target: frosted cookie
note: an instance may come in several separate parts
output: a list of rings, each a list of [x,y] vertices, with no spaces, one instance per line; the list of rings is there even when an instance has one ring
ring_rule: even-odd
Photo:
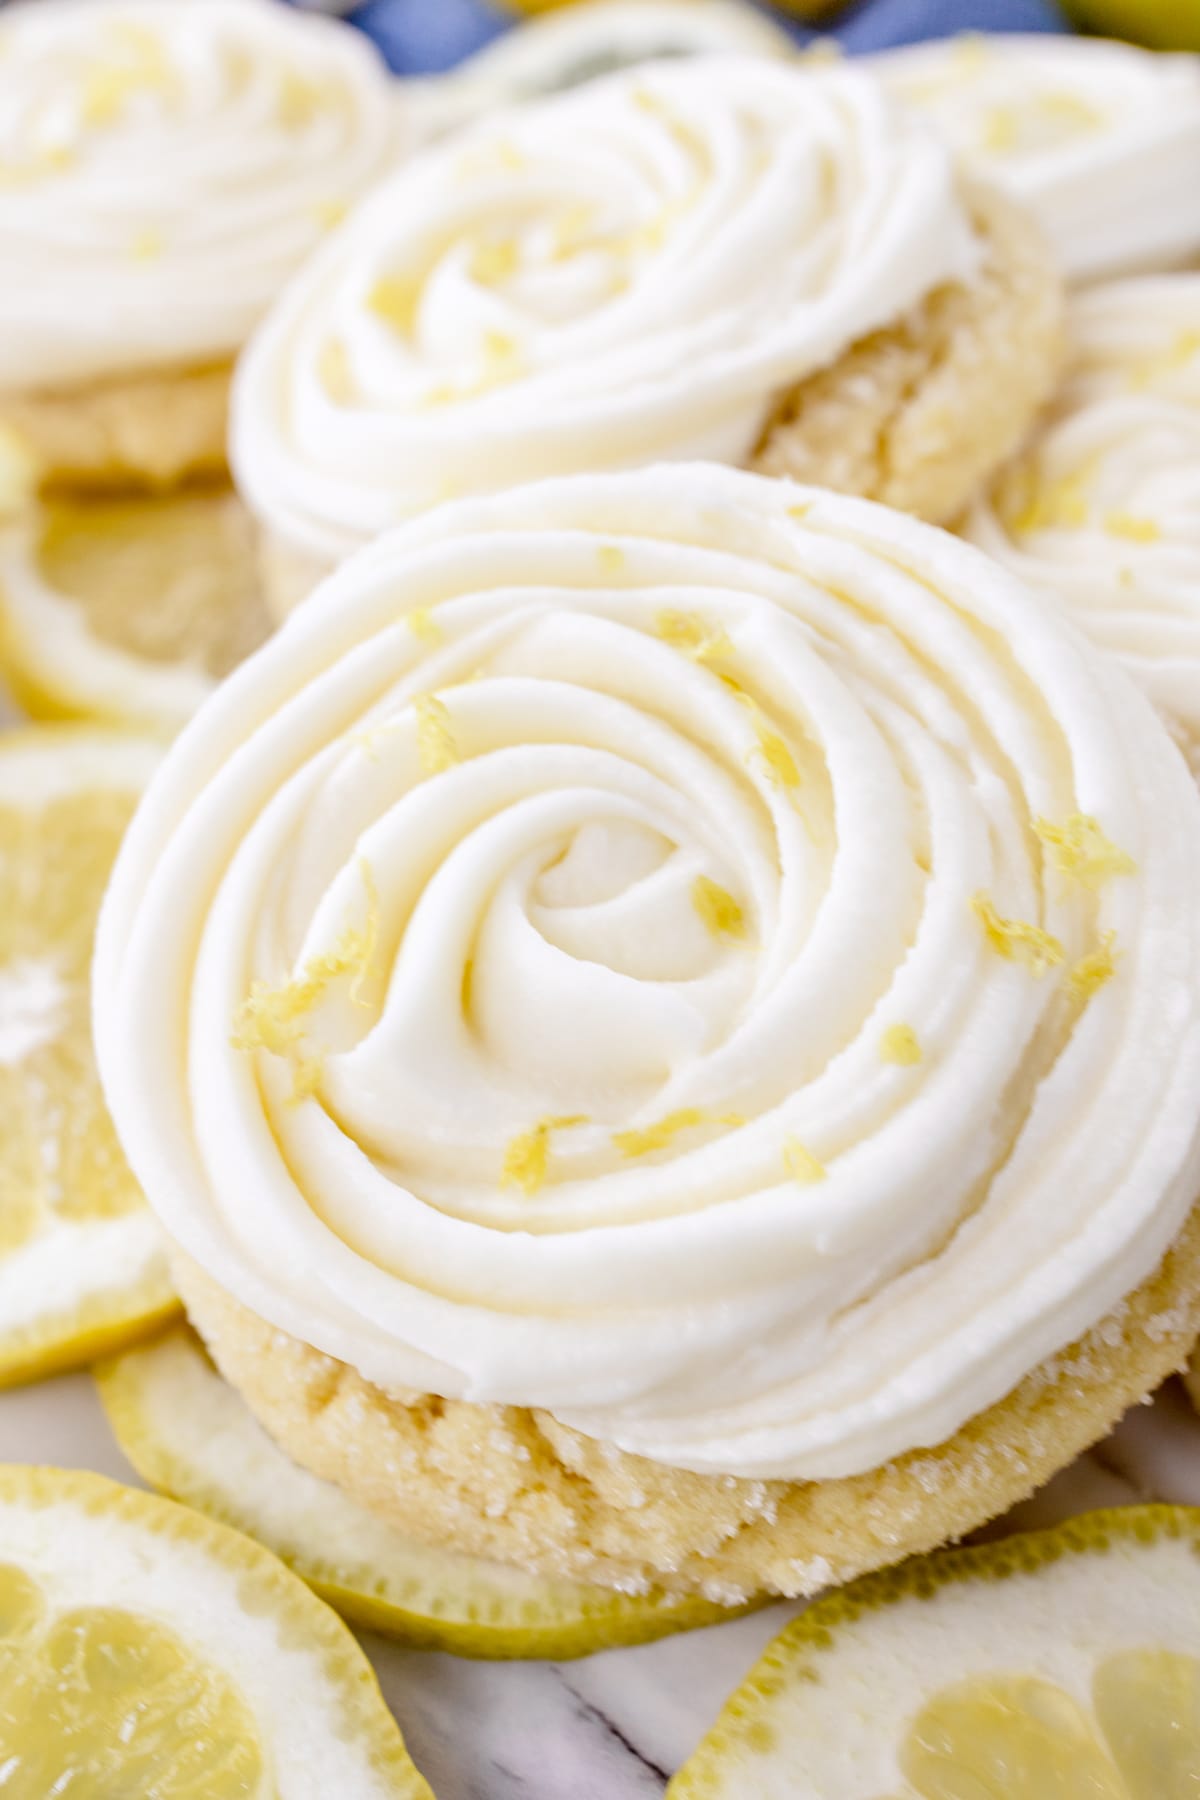
[[[1069,277],[1079,280],[1179,265],[1200,255],[1200,58],[1157,54],[1116,42],[1045,35],[974,35],[906,48],[869,59],[892,93],[925,115],[982,176],[1003,186],[1035,212]]]
[[[418,100],[419,117],[433,133],[459,127],[497,107],[556,93],[615,70],[650,61],[708,53],[792,56],[796,44],[789,34],[742,0],[579,0],[568,9],[530,19],[468,59],[452,75],[430,83]]]
[[[1050,596],[1064,602],[1093,641],[1122,660],[1168,719],[1200,774],[1200,274],[1168,274],[1097,286],[1075,300],[1070,318],[1072,372],[1038,436],[970,512],[965,530],[979,545]]]
[[[364,188],[394,164],[400,143],[392,84],[372,45],[342,24],[301,16],[267,0],[41,0],[4,9],[0,25],[0,427],[26,446],[43,482],[152,486],[223,468],[229,364],[274,296]]]
[[[1027,1493],[1184,1360],[1200,1321],[1200,913],[1200,792],[1136,686],[1020,582],[956,539],[881,507],[715,466],[676,466],[535,485],[425,514],[347,563],[218,693],[175,747],[126,840],[102,918],[95,979],[99,1062],[126,1153],[178,1248],[181,1288],[222,1369],[289,1454],[422,1538],[560,1575],[734,1597],[760,1588],[799,1594],[967,1530]]]
[[[443,500],[553,474],[700,456],[800,475],[942,519],[955,513],[1016,443],[1058,372],[1060,288],[1036,229],[996,194],[960,188],[949,154],[926,127],[892,109],[876,83],[858,72],[745,60],[701,58],[623,73],[509,112],[417,158],[367,201],[281,298],[239,366],[231,449],[240,487],[266,528],[270,598],[284,612],[328,567],[390,525]]]
[[[0,531],[0,678],[35,717],[69,717],[128,723],[171,733],[182,726],[223,677],[268,635],[270,623],[260,592],[256,534],[244,508],[230,490],[189,488],[168,495],[48,500]]]

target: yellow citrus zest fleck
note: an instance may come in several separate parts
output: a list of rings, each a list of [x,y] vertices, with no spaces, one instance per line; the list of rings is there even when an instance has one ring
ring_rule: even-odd
[[[369,310],[402,336],[411,337],[414,331],[424,289],[424,282],[418,276],[393,274],[378,278],[367,295],[366,303]]]
[[[132,253],[135,259],[141,261],[151,261],[162,255],[164,245],[161,232],[153,228],[148,228],[136,234],[132,246]]]
[[[95,62],[84,74],[81,98],[81,116],[85,125],[101,127],[113,124],[121,117],[129,100],[139,92],[169,93],[174,85],[174,77],[160,45],[152,32],[131,27],[121,35],[117,59]]]
[[[315,220],[323,229],[332,230],[344,220],[349,210],[349,204],[344,200],[331,198],[317,201],[313,206],[312,210]]]
[[[367,901],[367,917],[364,926],[347,926],[331,950],[309,960],[299,974],[277,988],[257,980],[235,1015],[232,1039],[234,1049],[265,1052],[292,1059],[294,1076],[293,1101],[309,1097],[320,1083],[323,1061],[319,1054],[301,1048],[307,1017],[336,980],[351,976],[350,998],[360,1004],[362,986],[370,971],[378,941],[379,913],[378,893],[370,867],[364,859],[359,863]]]
[[[543,1118],[532,1129],[513,1138],[506,1149],[501,1179],[503,1187],[519,1187],[528,1195],[535,1194],[544,1184],[547,1176],[551,1133],[589,1123],[584,1114]]]
[[[889,1027],[883,1032],[880,1042],[880,1053],[883,1061],[903,1066],[915,1066],[922,1061],[923,1051],[916,1033],[911,1026],[897,1023]]]
[[[486,238],[478,241],[472,246],[468,267],[471,278],[482,285],[494,285],[511,277],[519,267],[520,257],[517,243],[511,238]]]
[[[600,547],[597,553],[597,562],[601,573],[607,576],[617,576],[624,572],[626,565],[626,557],[621,548],[615,545],[605,545]]]
[[[694,880],[692,894],[693,904],[698,915],[713,936],[740,940],[746,937],[746,923],[743,909],[734,896],[709,877],[700,875]]]
[[[1087,523],[1089,514],[1087,481],[1090,471],[1081,471],[1055,482],[1039,483],[1035,471],[1026,468],[1009,480],[1002,493],[1000,510],[1011,533],[1020,536],[1057,528],[1079,528]]]
[[[657,634],[663,641],[701,663],[733,655],[733,643],[721,625],[713,626],[700,615],[665,609],[658,614],[656,622]]]
[[[432,609],[428,607],[418,607],[412,609],[406,616],[406,622],[413,635],[422,641],[432,645],[440,643],[443,639],[442,628],[434,616]]]
[[[1086,131],[1098,129],[1107,123],[1107,116],[1101,109],[1078,95],[1065,90],[1047,91],[1038,97],[1037,103],[1043,114],[1063,126],[1078,131]]]
[[[320,113],[326,102],[326,96],[319,84],[293,70],[286,70],[281,80],[277,109],[278,122],[287,130],[298,130],[306,126]]]
[[[1072,997],[1084,1004],[1114,976],[1119,953],[1115,949],[1116,931],[1109,930],[1103,933],[1096,948],[1076,962],[1066,979],[1066,986]]]
[[[668,1146],[677,1135],[707,1122],[704,1110],[697,1108],[685,1108],[668,1115],[648,1127],[625,1130],[613,1134],[613,1142],[623,1155],[632,1158],[651,1154]]]
[[[1136,868],[1134,860],[1110,841],[1094,817],[1077,813],[1070,815],[1060,827],[1043,818],[1035,819],[1033,827],[1035,833],[1048,850],[1055,866],[1060,872],[1090,888],[1095,888],[1109,878],[1133,873]]]
[[[1107,533],[1140,543],[1150,543],[1158,541],[1161,536],[1160,528],[1155,521],[1120,510],[1114,510],[1105,515],[1104,523]]]
[[[418,695],[413,704],[417,717],[417,732],[418,754],[422,770],[429,775],[443,772],[457,764],[460,759],[448,708],[435,694]]]
[[[828,1171],[819,1159],[794,1136],[786,1140],[783,1149],[783,1163],[788,1174],[796,1181],[806,1186],[826,1179]]]
[[[1190,328],[1180,332],[1166,350],[1146,360],[1132,373],[1131,384],[1135,387],[1151,386],[1159,377],[1170,377],[1189,364],[1194,357],[1200,354],[1200,328]]]
[[[1011,108],[994,107],[985,114],[981,136],[981,148],[988,153],[1001,154],[1012,151],[1016,147],[1019,136],[1018,121]]]
[[[791,751],[783,738],[764,724],[760,719],[757,725],[757,755],[765,769],[767,775],[772,784],[792,792],[801,785],[801,775]]]
[[[812,502],[793,504],[787,508],[787,516],[797,522],[805,522],[812,511]]]
[[[971,904],[992,947],[1007,960],[1024,964],[1036,978],[1041,978],[1049,969],[1060,965],[1065,959],[1065,949],[1058,939],[1043,929],[1025,921],[1002,917],[986,894],[978,893],[973,898]]]
[[[563,209],[554,223],[552,241],[554,258],[561,259],[571,255],[592,237],[596,214],[594,206],[585,202],[577,202]]]

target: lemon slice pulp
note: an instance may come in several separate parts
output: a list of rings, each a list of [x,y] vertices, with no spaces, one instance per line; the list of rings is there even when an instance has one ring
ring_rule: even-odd
[[[100,1090],[91,1046],[89,973],[96,914],[113,857],[158,753],[142,739],[80,728],[62,727],[0,734],[0,1387],[81,1363],[159,1325],[177,1309],[159,1232],[120,1151]]]
[[[93,1800],[302,1800],[431,1800],[430,1791],[413,1767],[363,1654],[335,1616],[261,1547],[185,1509],[85,1473],[0,1466],[0,1787],[7,1800],[45,1800],[56,1794]]]
[[[668,1789],[671,1800],[1194,1800],[1200,1793],[1200,1510],[1151,1506],[1091,1514],[1055,1529],[922,1558],[853,1584],[809,1609],[778,1638],[727,1704],[716,1726]]]
[[[263,1542],[350,1620],[419,1645],[469,1656],[567,1658],[618,1645],[637,1643],[735,1616],[702,1600],[654,1593],[630,1596],[582,1583],[543,1577],[415,1543],[334,1487],[294,1465],[269,1439],[233,1388],[218,1375],[192,1332],[181,1326],[97,1369],[101,1397],[119,1443],[136,1470],[148,1483]]]
[[[269,624],[258,586],[253,527],[238,499],[226,490],[195,490],[158,497],[49,501],[0,533],[0,664],[17,699],[36,717],[98,719],[170,734],[181,727],[224,676],[267,636]]]

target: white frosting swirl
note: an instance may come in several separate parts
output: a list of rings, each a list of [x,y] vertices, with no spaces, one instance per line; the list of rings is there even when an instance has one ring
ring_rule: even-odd
[[[367,39],[334,21],[303,17],[271,0],[39,0],[0,12],[0,391],[72,382],[230,356],[239,349],[276,294],[352,202],[397,160],[400,139],[391,79]]]
[[[1047,421],[1027,452],[974,508],[964,529],[981,547],[1066,605],[1095,643],[1118,655],[1177,729],[1200,773],[1200,274],[1167,274],[1098,286],[1075,300],[1070,323],[1074,367]]]
[[[1032,207],[1069,276],[1082,279],[1178,264],[1200,254],[1200,57],[1158,54],[1115,42],[1040,35],[968,36],[891,52],[869,59],[890,90],[937,125],[957,151]]]
[[[573,469],[596,470],[699,455],[740,463],[752,452],[777,393],[831,362],[853,341],[900,316],[935,285],[970,270],[974,246],[946,152],[924,127],[896,116],[874,82],[852,71],[805,71],[763,61],[703,58],[624,73],[502,115],[418,158],[366,202],[275,307],[241,365],[234,401],[232,452],[241,487],[254,507],[287,544],[331,560],[431,503]]]
[[[169,1230],[226,1289],[262,1316],[388,1387],[541,1407],[601,1438],[676,1466],[749,1475],[838,1476],[945,1437],[1112,1307],[1157,1265],[1195,1199],[1200,1123],[1200,793],[1134,684],[1013,578],[955,539],[881,508],[719,467],[672,467],[544,484],[426,514],[344,566],[217,695],[180,739],[127,838],[102,921],[95,981],[99,1054],[109,1101],[131,1163]]]

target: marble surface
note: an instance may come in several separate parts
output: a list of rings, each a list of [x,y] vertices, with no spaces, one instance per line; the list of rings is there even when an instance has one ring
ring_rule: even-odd
[[[797,1609],[783,1605],[722,1627],[566,1664],[486,1664],[403,1650],[380,1639],[363,1636],[383,1687],[416,1760],[441,1800],[655,1800],[770,1637]],[[992,1531],[1050,1523],[1092,1507],[1156,1499],[1200,1504],[1200,1425],[1180,1385],[1171,1382],[1150,1406],[1135,1407],[1112,1436]],[[89,1376],[79,1375],[0,1395],[0,1459],[91,1468],[127,1482],[137,1481],[110,1435]]]

